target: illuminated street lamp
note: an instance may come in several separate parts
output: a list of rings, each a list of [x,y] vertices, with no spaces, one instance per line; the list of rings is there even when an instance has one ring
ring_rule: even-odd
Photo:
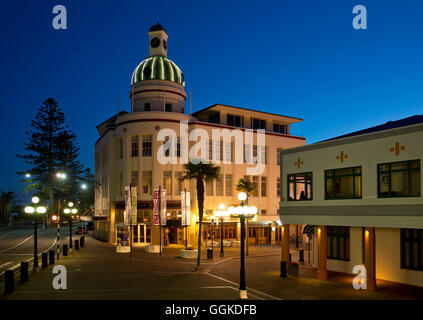
[[[26,206],[24,210],[26,214],[33,214],[34,216],[34,268],[38,268],[38,256],[37,237],[37,230],[38,226],[37,219],[37,214],[45,214],[47,210],[46,207],[36,205],[38,204],[40,200],[38,196],[34,196],[32,199],[33,206]]]
[[[245,219],[254,217],[257,213],[258,209],[254,206],[249,207],[244,205],[246,198],[247,200],[247,195],[245,192],[241,192],[238,194],[238,198],[241,202],[241,205],[236,207],[232,206],[228,208],[228,213],[232,216],[230,217],[240,218],[241,230],[241,243],[240,276],[240,299],[248,299],[247,295],[245,275],[245,252],[244,248],[245,234]]]
[[[73,202],[68,202],[68,207],[63,210],[65,214],[69,215],[69,251],[72,252],[72,226],[73,216],[71,215],[75,215],[78,211],[77,209],[72,206],[74,206]],[[82,228],[81,230],[83,230]]]
[[[223,223],[224,217],[226,217],[228,216],[228,212],[223,209],[225,209],[225,205],[224,204],[220,204],[219,207],[219,211],[215,211],[215,216],[218,218],[220,218],[221,228],[221,233],[220,237],[221,243],[220,257],[223,257],[224,255],[223,242]]]

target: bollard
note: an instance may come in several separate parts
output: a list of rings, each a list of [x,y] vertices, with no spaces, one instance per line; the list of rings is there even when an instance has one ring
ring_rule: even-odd
[[[82,248],[84,246],[85,242],[85,237],[83,236],[81,236],[80,241],[80,247]]]
[[[49,263],[50,265],[54,265],[55,253],[55,251],[53,250],[49,250]]]
[[[23,282],[27,281],[28,279],[28,262],[21,262],[20,273],[20,281]]]
[[[14,291],[14,271],[12,270],[6,270],[5,273],[5,293],[13,293]]]
[[[43,252],[42,255],[42,268],[47,268],[48,266],[48,256],[46,252]]]
[[[287,277],[287,272],[286,261],[281,261],[280,264],[280,277]]]
[[[79,250],[79,241],[77,238],[75,241],[75,250]]]
[[[63,248],[62,246],[63,250],[63,253],[62,251],[63,256],[67,256],[68,254],[68,248],[67,244],[63,244]]]
[[[289,263],[292,263],[292,255],[293,254],[289,253]]]
[[[304,253],[303,249],[300,249],[299,252],[299,262],[304,262]]]

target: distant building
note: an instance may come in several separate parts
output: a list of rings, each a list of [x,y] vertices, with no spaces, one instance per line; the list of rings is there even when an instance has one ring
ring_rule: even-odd
[[[314,226],[314,256],[313,263],[317,268],[318,279],[326,279],[328,270],[351,273],[355,265],[366,264],[369,289],[375,288],[375,278],[416,285],[423,286],[423,210],[421,165],[423,156],[423,115],[419,115],[392,122],[310,145],[282,151],[281,156],[281,189],[280,218],[284,225],[301,224]],[[283,260],[287,260],[287,243],[283,240]]]
[[[184,157],[182,147],[186,143],[190,148],[195,143],[184,141],[185,137],[180,133],[182,124],[186,123],[188,134],[195,129],[202,129],[207,132],[211,140],[213,129],[239,130],[244,138],[247,129],[265,129],[265,148],[258,148],[256,143],[242,145],[242,159],[247,148],[254,157],[263,154],[264,172],[250,177],[256,187],[256,195],[249,199],[249,205],[257,206],[259,213],[255,221],[250,221],[249,234],[249,243],[274,244],[280,242],[279,210],[279,173],[278,154],[280,150],[305,145],[305,138],[290,135],[290,125],[302,121],[301,119],[218,104],[198,111],[191,115],[187,114],[185,84],[184,75],[178,66],[167,58],[167,33],[161,25],[155,25],[150,30],[150,55],[138,65],[133,74],[130,95],[132,108],[131,112],[120,112],[96,127],[100,136],[95,145],[95,176],[100,185],[95,194],[95,215],[96,225],[95,237],[113,243],[117,241],[117,226],[124,222],[124,187],[132,183],[138,190],[138,202],[137,225],[133,225],[133,244],[138,245],[159,245],[159,227],[153,223],[153,190],[160,186],[167,191],[167,219],[164,233],[168,244],[181,245],[187,240],[189,245],[195,245],[197,240],[198,214],[195,181],[180,183],[178,179],[184,174],[184,167],[181,161]],[[247,175],[247,169],[253,165],[244,162],[235,165],[235,138],[228,145],[218,144],[223,147],[217,160],[229,162],[217,164],[222,168],[220,179],[205,184],[205,223],[202,236],[204,240],[211,238],[210,218],[222,202],[226,208],[231,205],[239,205],[235,188],[237,181]],[[167,154],[174,152],[177,163],[160,164],[157,156],[165,142],[158,139],[158,135],[164,129],[173,129],[177,136],[176,141],[170,142],[172,147]],[[181,224],[181,193],[184,189],[191,193],[191,223],[186,233]],[[228,219],[224,224],[224,239],[229,240],[239,239],[239,226],[236,220]],[[254,142],[258,133],[254,130]],[[220,231],[214,236],[220,239]]]

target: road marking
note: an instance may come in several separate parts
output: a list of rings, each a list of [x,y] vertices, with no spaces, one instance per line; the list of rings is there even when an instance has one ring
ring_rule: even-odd
[[[0,252],[1,253],[8,251],[17,247],[24,243],[33,237],[33,235],[30,236],[18,244],[12,247],[5,249],[1,251]]]
[[[207,272],[202,273],[204,274],[218,279],[232,284],[232,285],[239,286],[239,284],[223,278],[209,273]],[[282,300],[282,299],[265,293],[251,288],[247,287],[247,290],[253,291],[259,294],[270,297],[271,298],[277,300]]]
[[[5,236],[12,232],[13,231],[9,231],[7,232],[1,236],[0,235],[0,239],[4,238]]]
[[[1,265],[0,264],[0,269],[5,266],[6,266],[14,262],[10,261],[5,263]]]

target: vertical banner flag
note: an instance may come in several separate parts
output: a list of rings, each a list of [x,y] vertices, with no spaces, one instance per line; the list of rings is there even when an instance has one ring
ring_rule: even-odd
[[[130,221],[131,205],[130,188],[129,186],[125,186],[124,188],[125,196],[125,211],[124,220],[124,224],[128,224],[132,221]]]
[[[190,225],[190,192],[181,191],[181,201],[182,215],[182,219],[181,223],[183,226],[187,226]]]
[[[137,189],[136,187],[132,187],[131,190],[131,223],[132,225],[136,225],[137,223]]]
[[[166,225],[166,212],[167,208],[166,197],[166,189],[162,189],[161,192],[161,208],[160,212],[161,216],[161,223],[162,225]]]
[[[154,189],[153,209],[153,215],[154,225],[159,225],[159,212],[158,205],[159,195],[159,191],[158,189]]]

